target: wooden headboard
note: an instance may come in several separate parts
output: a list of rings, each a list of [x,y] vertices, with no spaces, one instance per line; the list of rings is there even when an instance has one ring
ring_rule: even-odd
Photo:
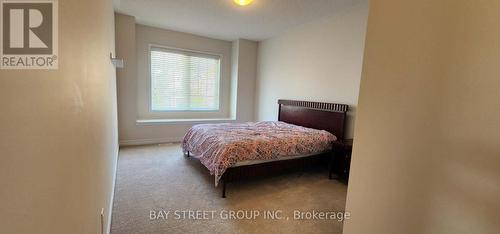
[[[280,99],[278,102],[279,106],[278,121],[281,121],[297,125],[321,130],[325,130],[335,135],[340,140],[344,139],[344,135],[346,118],[346,113],[348,110],[348,105],[344,104],[331,103],[315,102],[307,101],[285,100]]]

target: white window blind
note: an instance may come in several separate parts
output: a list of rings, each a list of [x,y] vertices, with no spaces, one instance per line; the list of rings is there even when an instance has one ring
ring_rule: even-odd
[[[173,49],[169,49],[157,47],[151,47],[151,107],[152,111],[215,111],[219,110],[219,93],[220,71],[220,56],[195,52]]]

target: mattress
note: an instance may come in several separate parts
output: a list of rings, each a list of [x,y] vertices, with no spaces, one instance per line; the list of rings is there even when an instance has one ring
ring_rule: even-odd
[[[189,129],[182,142],[182,148],[185,153],[190,152],[190,154],[199,159],[209,170],[211,174],[215,175],[215,179],[216,185],[227,168],[273,161],[291,159],[301,157],[305,157],[322,153],[331,150],[332,142],[336,140],[335,136],[327,131],[308,128],[278,121],[262,121],[264,122],[229,124],[206,124],[196,125]]]
[[[233,166],[230,167],[237,167],[265,163],[279,161],[289,160],[301,158],[304,158],[321,154],[328,152],[326,151],[323,152],[306,154],[302,155],[286,156],[287,155],[282,156],[278,156],[277,158],[270,159],[254,160],[237,161]]]

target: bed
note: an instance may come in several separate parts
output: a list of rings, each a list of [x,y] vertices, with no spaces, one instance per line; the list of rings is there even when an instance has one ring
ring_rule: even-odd
[[[332,149],[332,142],[339,139],[343,139],[344,135],[345,122],[348,105],[343,104],[288,100],[278,100],[278,121],[266,121],[253,123],[203,124],[193,126],[186,134],[182,142],[182,148],[186,156],[192,156],[198,158],[202,164],[206,166],[215,179],[215,185],[222,184],[222,197],[226,198],[226,187],[227,183],[247,178],[276,174],[302,167],[325,159]]]

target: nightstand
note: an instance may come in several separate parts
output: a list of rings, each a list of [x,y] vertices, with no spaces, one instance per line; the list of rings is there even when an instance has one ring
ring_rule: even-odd
[[[329,169],[329,179],[332,179],[332,172],[339,176],[342,180],[348,181],[350,167],[351,157],[352,151],[353,139],[346,139],[333,142],[332,153],[330,160]]]

